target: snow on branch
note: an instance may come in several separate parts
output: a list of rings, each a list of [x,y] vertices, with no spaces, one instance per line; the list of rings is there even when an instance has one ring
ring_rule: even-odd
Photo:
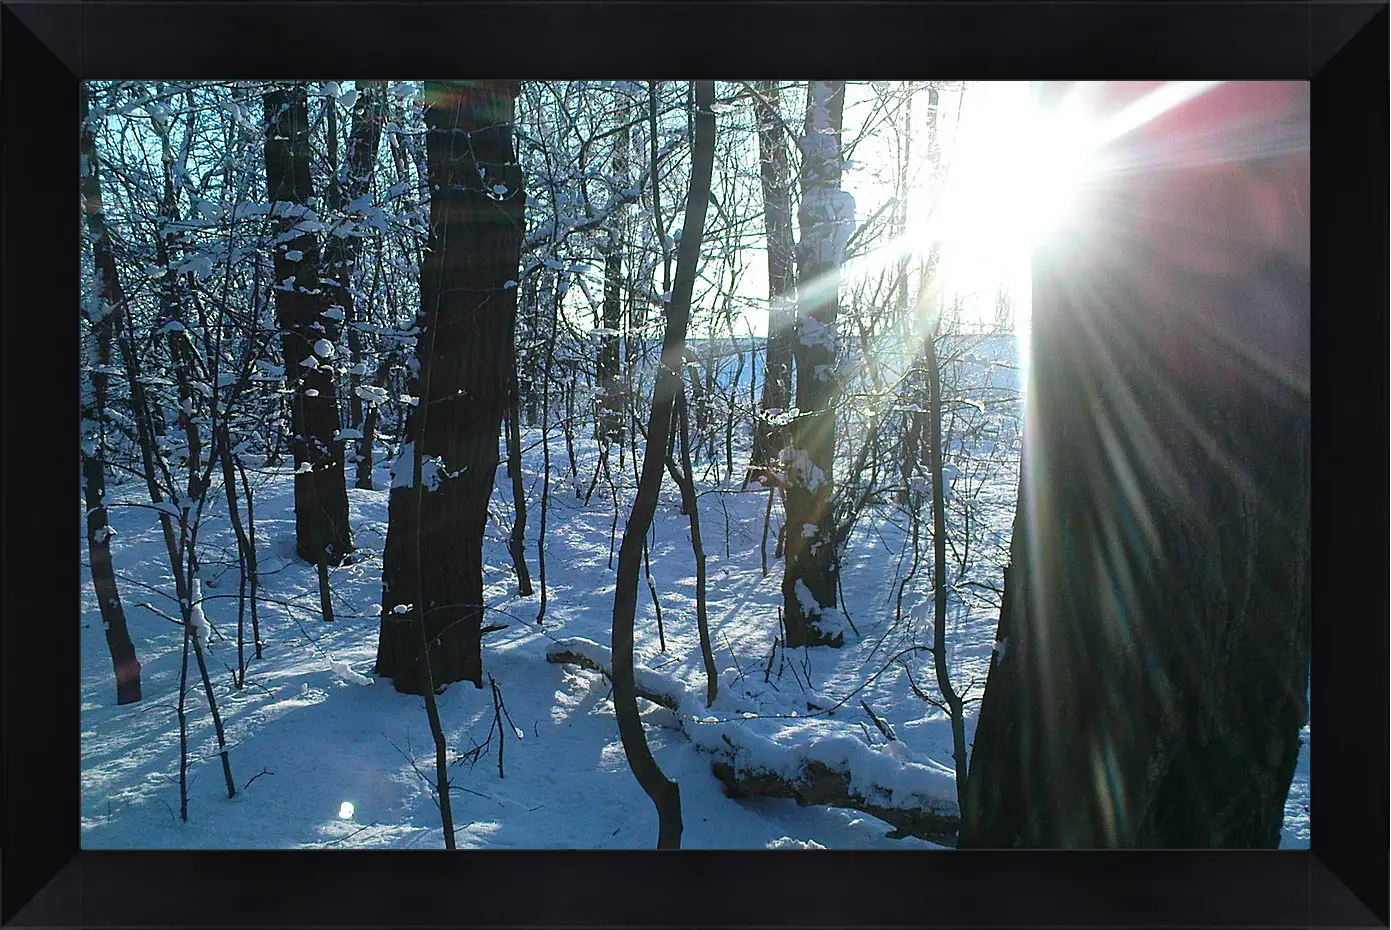
[[[793,744],[779,743],[749,730],[742,715],[722,719],[712,714],[698,697],[675,678],[637,666],[635,673],[638,696],[675,712],[683,731],[699,749],[712,754],[712,770],[731,797],[754,796],[788,798],[803,806],[818,805],[849,808],[870,814],[895,827],[895,836],[915,836],[944,845],[955,845],[960,821],[954,773],[946,767],[911,760],[902,744],[896,741],[886,750],[874,749],[852,735],[807,738]],[[611,678],[611,652],[607,647],[581,637],[556,641],[546,650],[549,663],[576,665]]]
[[[635,184],[622,187],[614,192],[607,204],[582,216],[562,216],[557,213],[541,223],[524,238],[523,253],[532,252],[547,244],[556,245],[571,234],[588,231],[604,226],[621,207],[639,200],[651,176],[651,165],[642,170]],[[682,139],[671,140],[656,157],[659,164],[674,150],[678,143],[684,139],[684,134]]]

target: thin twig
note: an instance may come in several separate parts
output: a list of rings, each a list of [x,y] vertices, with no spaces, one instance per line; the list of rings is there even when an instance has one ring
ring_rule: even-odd
[[[247,782],[243,785],[243,792],[248,788],[250,784],[263,775],[273,775],[276,773],[263,769],[261,772],[254,776]]]
[[[860,704],[883,735],[890,741],[896,741],[897,738],[891,726],[877,715],[872,708],[865,700],[861,699]]]

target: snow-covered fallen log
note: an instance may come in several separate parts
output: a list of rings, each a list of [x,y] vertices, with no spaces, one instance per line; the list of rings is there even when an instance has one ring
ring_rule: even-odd
[[[858,810],[879,818],[895,828],[892,837],[915,836],[941,845],[955,846],[961,820],[955,804],[934,801],[921,808],[884,806],[867,799],[852,788],[854,778],[851,772],[813,760],[807,760],[794,779],[767,769],[738,768],[733,762],[717,758],[712,763],[713,774],[725,787],[726,794],[733,798],[751,796],[793,799],[800,806],[820,805]]]
[[[897,740],[886,750],[872,748],[852,735],[819,736],[787,745],[753,732],[745,715],[718,716],[677,679],[638,666],[635,671],[638,696],[676,713],[680,727],[698,748],[712,755],[712,771],[731,797],[771,797],[792,799],[802,806],[821,805],[854,809],[879,818],[894,827],[896,836],[915,836],[943,845],[955,845],[960,819],[953,773],[947,768],[908,759],[906,749]],[[573,665],[611,677],[611,652],[607,647],[579,637],[554,642],[547,650],[548,662]]]
[[[607,648],[591,641],[577,638],[555,642],[547,649],[547,662],[558,664],[572,664],[600,674],[611,679],[611,653]],[[635,668],[637,680],[637,694],[644,699],[679,713],[680,705],[679,686],[669,694],[663,687],[665,682],[649,680],[663,677],[642,668]],[[595,656],[602,649],[602,658]]]

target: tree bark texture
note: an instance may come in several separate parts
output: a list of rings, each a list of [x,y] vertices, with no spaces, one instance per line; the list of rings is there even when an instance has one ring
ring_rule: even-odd
[[[929,462],[931,470],[931,509],[933,544],[933,649],[934,669],[939,691],[947,708],[951,726],[954,764],[957,778],[958,804],[964,810],[964,796],[968,779],[968,761],[965,734],[964,700],[951,681],[946,641],[948,598],[950,587],[947,576],[947,549],[948,531],[945,508],[945,501],[948,490],[944,466],[942,419],[943,415],[941,365],[937,350],[937,340],[940,329],[940,315],[933,331],[925,340],[925,358],[929,388],[929,407],[927,428],[929,432]]]
[[[691,450],[689,412],[684,391],[678,391],[674,413],[678,428],[681,469],[670,469],[676,477],[682,494],[683,510],[689,517],[691,542],[696,571],[696,610],[698,638],[707,681],[706,694],[706,707],[712,706],[718,695],[718,675],[713,654],[708,618],[707,589],[707,564],[699,518],[699,500],[696,490]]]
[[[790,173],[784,127],[782,123],[777,82],[761,81],[755,83],[754,105],[758,128],[760,176],[764,207],[770,305],[761,404],[764,414],[787,410],[791,395],[796,274],[790,191]],[[755,470],[767,472],[777,460],[785,441],[785,432],[760,419],[755,425],[752,461]]]
[[[338,565],[352,548],[344,472],[344,442],[336,437],[340,428],[332,354],[340,332],[339,322],[325,312],[331,305],[319,275],[319,247],[315,232],[317,217],[309,205],[313,195],[310,167],[310,135],[305,84],[299,83],[267,93],[264,98],[267,133],[265,147],[268,193],[280,224],[273,256],[277,315],[287,380],[294,393],[291,412],[297,552],[308,563]]]
[[[837,605],[838,571],[831,514],[837,390],[836,365],[836,323],[840,266],[854,221],[854,200],[841,186],[840,144],[845,82],[813,81],[809,83],[803,150],[802,199],[800,207],[801,243],[798,258],[798,298],[793,350],[796,364],[796,403],[799,413],[792,436],[785,497],[786,554],[783,593],[788,646],[843,645],[843,633],[819,629],[818,620],[824,611]]]
[[[527,519],[526,494],[523,481],[521,440],[519,419],[520,407],[517,372],[517,362],[514,353],[509,372],[509,386],[510,394],[505,414],[506,442],[508,461],[507,471],[511,480],[514,509],[514,520],[509,540],[509,553],[512,558],[518,583],[518,594],[523,597],[532,597],[533,587],[525,558],[526,526]]]
[[[620,331],[623,319],[623,276],[624,228],[622,207],[618,207],[609,219],[604,250],[604,289],[602,309],[602,333],[599,338],[597,357],[597,373],[601,392],[598,400],[597,437],[601,442],[623,442],[626,410],[626,395],[620,353]],[[629,134],[625,129],[616,136],[612,165],[613,175],[621,185],[627,186]],[[618,116],[619,122],[627,122],[627,109],[620,109]]]
[[[1023,473],[996,648],[978,720],[961,845],[977,847],[1275,847],[1307,713],[1310,615],[1310,473],[1307,84],[1224,84],[1117,141],[1108,153],[1145,171],[1098,176],[1077,221],[1035,251],[1033,339]],[[1119,112],[1147,86],[1106,84],[1094,106],[1104,116]],[[1262,152],[1260,162],[1225,148],[1236,142]]]
[[[624,532],[618,558],[612,632],[614,706],[624,750],[633,773],[656,807],[659,820],[658,848],[679,848],[682,829],[679,788],[662,773],[648,746],[637,707],[634,662],[634,626],[640,568],[645,540],[653,519],[668,454],[675,403],[680,389],[686,335],[713,170],[714,152],[714,82],[696,80],[690,189],[671,300],[669,304],[660,365],[646,435],[646,447],[636,495]]]
[[[359,489],[373,490],[374,447],[377,425],[380,419],[381,403],[372,403],[367,409],[362,418],[362,436],[359,441],[355,487]],[[389,381],[395,353],[391,352],[381,358],[372,385],[378,389],[384,389]]]
[[[93,585],[113,665],[118,706],[141,700],[141,667],[130,637],[111,558],[110,535],[105,497],[105,429],[112,347],[120,315],[125,312],[124,299],[104,218],[95,134],[88,124],[88,99],[85,81],[79,83],[82,157],[81,192],[84,214],[92,241],[97,282],[97,295],[85,312],[88,324],[88,355],[84,369],[81,449],[86,528]]]
[[[482,544],[499,452],[500,423],[509,398],[525,188],[513,146],[516,82],[477,81],[426,83],[427,158],[431,194],[430,243],[421,273],[422,325],[417,348],[420,370],[410,393],[420,396],[407,419],[406,443],[394,467],[383,573],[382,617],[376,670],[403,692],[423,693],[417,611],[423,611],[430,672],[434,685],[467,680],[482,688],[481,622],[483,617]],[[417,511],[414,482],[421,481],[426,503]]]
[[[365,211],[364,197],[368,194],[377,159],[382,127],[386,113],[386,81],[364,81],[357,84],[358,96],[355,102],[341,177],[336,165],[330,165],[336,173],[330,196],[334,210],[345,214],[330,231],[325,243],[323,285],[330,314],[349,325],[348,335],[354,363],[359,363],[360,334],[351,325],[357,321],[353,282],[362,242],[360,235],[356,234],[355,222]],[[357,429],[364,421],[361,398],[354,392],[349,398],[349,423]],[[359,463],[357,487],[361,487],[364,472],[360,466],[364,453],[370,459],[370,446],[364,451],[364,441],[358,439],[355,457]],[[336,113],[337,101],[329,100],[327,104],[331,115]],[[370,490],[370,464],[365,473]],[[355,388],[359,379],[355,375],[351,381]]]

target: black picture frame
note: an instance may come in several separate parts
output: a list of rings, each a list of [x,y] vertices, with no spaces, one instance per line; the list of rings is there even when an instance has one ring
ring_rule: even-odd
[[[11,926],[1058,926],[1388,926],[1388,619],[1383,493],[1388,405],[1383,352],[1391,332],[1387,295],[1387,8],[1385,3],[738,3],[42,2],[4,1],[0,16],[0,188],[3,192],[3,310],[3,615],[0,678],[0,923]],[[69,507],[77,486],[77,314],[71,312],[78,251],[76,118],[78,78],[379,77],[797,77],[818,71],[851,78],[1096,79],[1308,79],[1312,81],[1316,604],[1312,675],[1320,745],[1312,758],[1312,849],[1263,852],[671,852],[112,852],[79,850],[78,558]]]

